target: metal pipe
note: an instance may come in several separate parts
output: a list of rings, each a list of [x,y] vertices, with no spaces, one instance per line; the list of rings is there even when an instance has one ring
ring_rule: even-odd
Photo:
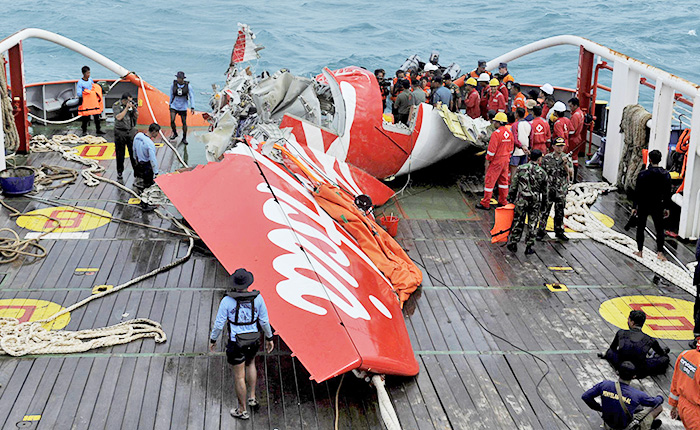
[[[91,49],[83,45],[68,38],[52,32],[36,28],[26,28],[0,41],[0,52],[5,52],[22,41],[31,38],[38,38],[44,40],[63,46],[80,54],[96,62],[121,77],[129,73],[127,69],[106,57]]]
[[[487,70],[495,69],[500,62],[510,62],[526,55],[551,47],[564,45],[581,46],[592,53],[604,58],[625,64],[632,70],[640,74],[657,80],[662,79],[665,84],[684,94],[694,97],[700,95],[700,86],[677,76],[608,48],[590,40],[578,36],[570,35],[561,35],[540,40],[513,50],[487,62],[486,66]]]

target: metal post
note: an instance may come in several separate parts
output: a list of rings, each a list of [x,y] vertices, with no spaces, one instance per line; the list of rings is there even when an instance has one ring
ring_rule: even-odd
[[[662,158],[661,165],[665,166],[666,159],[668,152],[668,146],[670,139],[670,134],[674,101],[674,89],[664,83],[663,79],[657,78],[655,86],[655,92],[653,108],[650,131],[649,146],[650,151],[656,149],[662,153]]]
[[[688,153],[686,154],[687,160],[684,189],[683,193],[678,233],[680,237],[686,239],[699,236],[700,227],[698,213],[698,194],[700,190],[700,165],[698,161],[700,146],[700,132],[696,132],[696,130],[700,131],[700,94],[694,100],[691,121],[691,130]]]
[[[5,138],[4,127],[3,116],[0,112],[0,170],[6,169],[5,148]]]
[[[27,126],[28,111],[26,103],[26,92],[24,86],[23,60],[22,49],[22,42],[20,42],[8,50],[9,55],[10,75],[10,80],[13,100],[13,104],[18,109],[15,115],[15,122],[19,137],[19,145],[17,151],[19,153],[28,153],[28,124]]]
[[[622,113],[625,106],[632,104],[636,104],[638,100],[639,84],[639,73],[629,68],[627,64],[621,61],[615,60],[613,67],[613,73],[610,100],[608,122],[606,137],[605,159],[603,171],[603,177],[610,182],[616,184],[623,144],[623,136],[620,132],[620,125],[622,118]]]

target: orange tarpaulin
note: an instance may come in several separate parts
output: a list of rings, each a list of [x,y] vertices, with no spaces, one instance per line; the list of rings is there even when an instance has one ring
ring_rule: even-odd
[[[354,205],[352,198],[337,187],[323,183],[320,183],[314,191],[314,196],[318,204],[353,236],[361,248],[384,275],[390,281],[402,305],[422,282],[422,273],[395,240],[375,222]]]

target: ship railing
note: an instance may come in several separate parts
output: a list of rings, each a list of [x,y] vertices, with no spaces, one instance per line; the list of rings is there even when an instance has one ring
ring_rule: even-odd
[[[610,100],[606,136],[605,159],[602,176],[611,183],[616,182],[623,145],[623,137],[619,126],[625,106],[638,103],[640,85],[653,86],[654,96],[650,129],[649,150],[658,149],[663,155],[662,163],[665,163],[670,139],[674,108],[679,111],[681,103],[690,106],[692,110],[684,107],[683,116],[690,116],[690,126],[691,130],[683,196],[676,200],[681,210],[678,234],[683,238],[696,238],[700,231],[700,148],[700,86],[663,70],[613,50],[590,40],[575,35],[561,35],[540,40],[518,48],[493,59],[486,64],[487,70],[495,69],[501,61],[508,63],[538,51],[557,46],[568,45],[580,47],[578,83],[579,98],[586,97],[589,101],[594,90],[591,85],[595,55],[612,63],[612,82],[610,86]]]

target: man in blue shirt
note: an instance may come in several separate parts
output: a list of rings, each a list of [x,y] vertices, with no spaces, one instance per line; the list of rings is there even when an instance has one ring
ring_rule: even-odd
[[[452,95],[449,89],[444,86],[442,77],[439,76],[434,78],[432,82],[433,90],[431,100],[431,104],[436,107],[441,103],[449,108]]]
[[[627,361],[621,364],[618,372],[620,380],[616,382],[606,380],[597,384],[582,395],[582,399],[591,409],[601,412],[605,430],[624,429],[634,420],[638,420],[640,430],[658,429],[662,424],[661,420],[655,418],[662,412],[664,400],[662,396],[652,397],[645,393],[630,386],[630,381],[635,375],[635,367],[631,362]],[[601,404],[596,401],[596,397],[601,397]]]
[[[81,70],[82,74],[82,78],[77,81],[76,88],[76,95],[80,100],[79,105],[82,105],[83,91],[92,89],[94,83],[91,77],[91,72],[89,66],[83,66]],[[82,135],[87,135],[87,129],[91,116],[93,117],[95,122],[97,135],[104,135],[105,133],[101,129],[100,117],[98,113],[94,115],[86,115],[81,117],[81,123]]]
[[[179,71],[176,75],[176,80],[173,81],[170,92],[170,113],[172,133],[169,140],[175,140],[178,136],[175,121],[177,114],[181,117],[183,136],[181,143],[188,145],[187,138],[187,120],[188,107],[192,115],[195,113],[193,91],[188,81],[185,81],[185,72]]]
[[[210,337],[210,351],[214,351],[217,340],[225,325],[228,325],[229,337],[226,349],[227,360],[233,367],[235,388],[239,406],[230,411],[232,416],[242,419],[249,419],[250,415],[247,410],[248,406],[254,407],[258,406],[255,393],[257,374],[254,360],[260,347],[260,327],[265,335],[265,349],[269,354],[273,349],[272,332],[265,303],[258,290],[246,291],[254,280],[253,274],[241,268],[235,271],[232,276],[233,289],[221,301]]]
[[[141,180],[141,184],[136,187],[144,189],[154,184],[154,177],[159,174],[158,166],[153,139],[156,139],[160,130],[160,126],[153,122],[149,127],[147,134],[140,132],[135,135],[133,142],[133,150],[136,163],[135,176]]]

